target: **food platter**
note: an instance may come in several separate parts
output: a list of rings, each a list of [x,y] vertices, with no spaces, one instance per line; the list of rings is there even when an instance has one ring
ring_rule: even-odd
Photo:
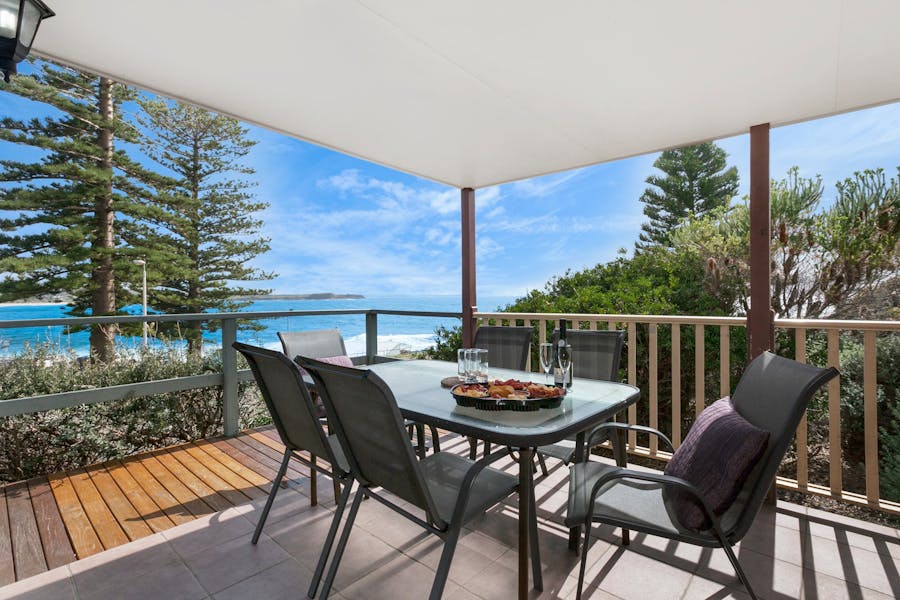
[[[544,408],[555,408],[559,407],[565,395],[565,389],[531,382],[510,379],[504,381],[496,380],[483,384],[459,384],[451,388],[451,393],[459,406],[475,408],[481,410],[499,410],[534,411]]]

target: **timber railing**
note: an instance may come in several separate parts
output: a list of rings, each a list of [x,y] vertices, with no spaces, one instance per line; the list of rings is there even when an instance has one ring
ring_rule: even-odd
[[[900,515],[900,498],[883,498],[879,478],[884,465],[884,456],[879,460],[879,426],[890,425],[879,421],[880,379],[895,378],[899,374],[877,372],[877,340],[900,333],[900,321],[822,320],[776,319],[776,352],[781,355],[840,369],[840,346],[853,340],[862,351],[862,381],[847,381],[847,375],[831,380],[821,397],[797,429],[796,446],[782,474],[794,464],[794,476],[779,476],[777,483],[783,489],[823,496]],[[627,420],[667,431],[677,449],[694,418],[711,401],[730,394],[746,361],[746,319],[721,317],[594,314],[508,313],[477,312],[474,317],[480,322],[501,325],[529,324],[537,327],[537,342],[545,342],[561,318],[571,322],[571,327],[583,329],[617,329],[626,331],[626,354],[623,359],[624,380],[642,389],[641,400],[627,410]],[[634,432],[629,432],[628,449],[631,454],[668,462],[671,454],[659,449],[655,435],[643,446]],[[842,411],[842,388],[851,384],[862,389],[862,406]],[[861,431],[862,448],[842,448],[842,427]],[[848,489],[846,473],[852,474],[857,489]],[[810,445],[812,444],[816,470],[811,473]],[[852,451],[857,458],[848,460],[847,453]],[[821,430],[827,420],[827,432]]]
[[[221,330],[221,372],[133,383],[12,399],[0,400],[0,417],[31,413],[80,405],[114,401],[221,385],[223,401],[223,430],[226,435],[235,435],[238,430],[238,383],[254,379],[249,369],[237,370],[237,354],[232,345],[237,339],[238,321],[280,318],[291,319],[307,317],[365,315],[365,363],[372,363],[385,358],[378,355],[378,316],[383,315],[418,317],[461,318],[461,313],[371,309],[334,310],[211,313],[197,314],[159,314],[144,316],[123,316],[41,319],[0,321],[0,329],[64,326],[73,328],[97,324],[121,324],[175,322],[218,322]]]

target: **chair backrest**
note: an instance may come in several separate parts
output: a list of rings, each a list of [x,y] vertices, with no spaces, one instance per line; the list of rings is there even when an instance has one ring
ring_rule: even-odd
[[[337,329],[325,330],[304,331],[292,332],[277,332],[282,345],[284,353],[288,358],[293,359],[299,355],[315,358],[331,357],[347,355],[343,338]]]
[[[436,506],[425,481],[405,430],[404,421],[392,392],[383,380],[371,371],[334,365],[299,355],[296,360],[313,378],[328,415],[330,425],[336,433],[354,478],[362,484],[372,487],[381,487],[425,511],[430,521],[438,528],[444,529],[446,524],[437,516]]]
[[[525,369],[529,353],[531,339],[534,331],[534,327],[516,326],[482,326],[477,329],[473,343],[474,347],[488,350],[488,356],[489,366],[494,367],[521,370]]]
[[[592,330],[567,330],[567,341],[572,347],[572,370],[575,377],[607,381],[618,381],[618,374],[625,334],[623,331],[609,330],[593,331]],[[554,330],[551,339],[554,344],[559,340],[559,330]]]
[[[755,426],[769,431],[770,435],[767,448],[748,478],[734,503],[721,518],[722,530],[731,541],[740,540],[748,530],[761,506],[780,464],[811,398],[821,386],[840,374],[834,367],[820,368],[765,352],[752,361],[745,370],[732,396],[732,404],[740,415]]]
[[[337,463],[326,440],[326,435],[316,415],[314,405],[298,367],[295,363],[279,352],[236,342],[232,346],[245,357],[249,364],[280,437],[285,446],[294,450],[302,449],[327,459],[334,469]]]

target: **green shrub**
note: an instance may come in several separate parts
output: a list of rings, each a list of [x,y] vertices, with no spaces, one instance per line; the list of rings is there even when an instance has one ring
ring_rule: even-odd
[[[877,337],[876,345],[877,361],[876,401],[879,430],[878,436],[881,494],[885,499],[900,500],[900,443],[900,336],[892,334]],[[842,448],[849,463],[863,464],[864,459],[864,381],[863,377],[864,359],[864,345],[856,339],[849,337],[843,340],[840,353],[841,377]]]
[[[457,352],[462,346],[462,332],[460,326],[454,326],[450,328],[439,326],[434,330],[436,342],[434,346],[422,351],[423,355],[427,358],[455,362],[457,361]]]

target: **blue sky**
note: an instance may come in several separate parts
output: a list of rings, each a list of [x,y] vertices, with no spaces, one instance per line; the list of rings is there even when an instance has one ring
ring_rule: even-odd
[[[267,284],[277,293],[339,292],[372,295],[460,294],[460,221],[459,190],[356,159],[257,127],[250,127],[251,137],[259,141],[247,159],[256,170],[257,196],[270,206],[258,216],[264,221],[263,234],[271,239],[271,251],[255,260],[256,266],[279,275]],[[639,199],[657,154],[652,154],[476,191],[477,288],[479,296],[518,297],[568,269],[576,270],[614,259],[618,248],[632,249],[644,219]],[[771,132],[771,175],[779,179],[795,164],[803,176],[823,175],[827,200],[834,196],[834,183],[860,169],[882,167],[893,177],[900,162],[900,103],[776,129]],[[745,135],[718,141],[740,173],[740,195],[747,194],[749,170],[749,138]],[[20,118],[41,115],[46,109],[0,90],[0,114]],[[0,158],[24,159],[25,148],[0,141]]]

